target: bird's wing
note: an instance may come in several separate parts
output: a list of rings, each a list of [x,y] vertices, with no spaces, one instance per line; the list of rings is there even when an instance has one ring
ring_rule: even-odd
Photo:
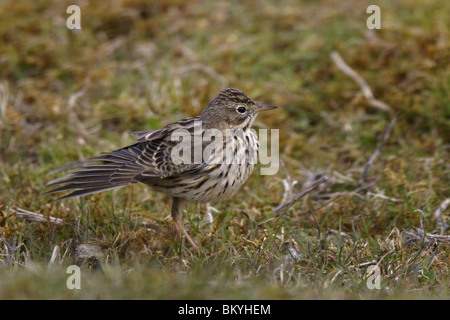
[[[136,137],[136,141],[139,142],[149,141],[157,139],[164,137],[167,133],[167,128],[163,128],[165,129],[155,130],[148,130],[138,131],[128,132],[132,135]]]
[[[171,134],[176,130],[182,128],[193,134],[193,123],[198,117],[183,120],[177,123],[172,124],[160,130],[142,131],[134,133],[137,137],[137,143],[111,152],[103,153],[99,156],[85,161],[63,167],[64,169],[78,167],[75,171],[63,177],[52,180],[46,186],[51,187],[59,186],[46,193],[53,193],[67,191],[73,192],[56,200],[94,193],[139,182],[149,182],[170,177],[184,173],[188,171],[198,169],[201,163],[180,163],[174,162],[173,153],[174,147],[180,142],[171,140]]]

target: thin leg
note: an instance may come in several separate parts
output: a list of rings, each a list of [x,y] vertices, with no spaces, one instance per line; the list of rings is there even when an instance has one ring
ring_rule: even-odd
[[[172,208],[171,212],[172,218],[174,222],[175,228],[175,230],[179,236],[180,230],[181,230],[187,240],[191,245],[194,249],[196,251],[198,251],[198,247],[189,235],[185,230],[178,219],[179,213],[179,199],[177,198],[173,198]]]

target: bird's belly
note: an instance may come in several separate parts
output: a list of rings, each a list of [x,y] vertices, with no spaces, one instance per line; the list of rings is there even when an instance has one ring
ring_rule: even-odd
[[[252,173],[256,159],[256,155],[259,145],[256,135],[252,132],[248,132],[243,139],[233,140],[234,145],[230,144],[232,148],[228,158],[222,155],[216,155],[214,160],[203,164],[201,169],[196,170],[195,174],[191,173],[187,173],[173,179],[168,179],[166,184],[163,180],[157,185],[152,185],[153,189],[166,193],[170,196],[185,199],[191,201],[208,202],[212,203],[228,199],[235,195],[247,180]],[[249,147],[249,144],[254,147]]]
[[[156,191],[163,192],[172,197],[184,199],[191,201],[208,202],[213,203],[231,198],[242,186],[247,180],[254,168],[254,164],[221,164],[206,174],[201,174],[196,177],[182,178],[173,180],[169,183],[162,183],[150,185]]]
[[[216,177],[211,176],[205,184],[205,186],[201,192],[197,192],[193,198],[195,201],[216,203],[216,202],[228,199],[235,195],[246,182],[253,170],[254,164],[223,164],[218,170]]]

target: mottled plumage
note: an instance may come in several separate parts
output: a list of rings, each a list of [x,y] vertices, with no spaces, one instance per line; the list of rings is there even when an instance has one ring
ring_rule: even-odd
[[[199,116],[184,119],[170,124],[159,130],[130,132],[137,138],[135,144],[114,151],[103,153],[97,157],[75,164],[76,170],[66,176],[50,181],[47,186],[56,187],[47,193],[70,191],[72,192],[56,200],[90,194],[139,182],[147,184],[156,191],[162,192],[173,198],[172,216],[177,227],[182,228],[178,220],[179,204],[181,200],[207,202],[215,202],[233,196],[245,182],[252,172],[259,144],[256,134],[250,128],[258,112],[275,108],[274,106],[259,105],[242,91],[234,88],[227,88],[212,100]],[[178,163],[174,157],[180,140],[173,137],[182,132],[189,138],[190,152],[190,163]],[[205,139],[205,132],[222,133],[223,139]],[[212,152],[203,157],[203,153],[208,146]],[[197,157],[200,149],[202,154],[199,162]],[[189,241],[196,247],[186,232],[185,234]],[[75,167],[70,165],[61,169]]]

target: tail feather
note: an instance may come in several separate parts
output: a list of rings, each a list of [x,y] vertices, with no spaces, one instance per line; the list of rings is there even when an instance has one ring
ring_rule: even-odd
[[[108,184],[110,180],[109,177],[94,175],[90,175],[92,176],[88,176],[80,177],[76,176],[70,179],[70,183],[73,184],[79,184],[84,186],[85,184],[89,183],[93,183],[108,182]],[[50,186],[54,186],[63,184],[67,184],[67,180],[61,180],[47,185]]]
[[[79,190],[98,189],[108,189],[114,187],[118,187],[121,185],[111,185],[110,183],[106,182],[102,183],[96,182],[92,183],[84,183],[77,186],[69,185],[62,186],[52,190],[46,193],[53,193],[57,192],[75,190]]]
[[[74,191],[71,193],[59,198],[55,201],[73,197],[95,193],[139,182],[143,176],[142,173],[146,172],[146,179],[152,179],[160,176],[148,168],[138,162],[140,153],[142,155],[142,150],[138,144],[111,152],[102,154],[101,156],[76,163],[76,165],[67,165],[63,168],[70,168],[79,167],[74,172],[70,173],[65,176],[51,180],[47,185],[49,187],[57,187],[43,194],[50,194],[65,191]]]
[[[55,202],[61,200],[79,196],[83,196],[92,194],[116,188],[121,186],[111,186],[113,187],[105,188],[95,188],[79,190],[73,192],[69,194],[62,197],[56,199],[51,202]],[[50,193],[52,192],[48,192],[46,193]]]

